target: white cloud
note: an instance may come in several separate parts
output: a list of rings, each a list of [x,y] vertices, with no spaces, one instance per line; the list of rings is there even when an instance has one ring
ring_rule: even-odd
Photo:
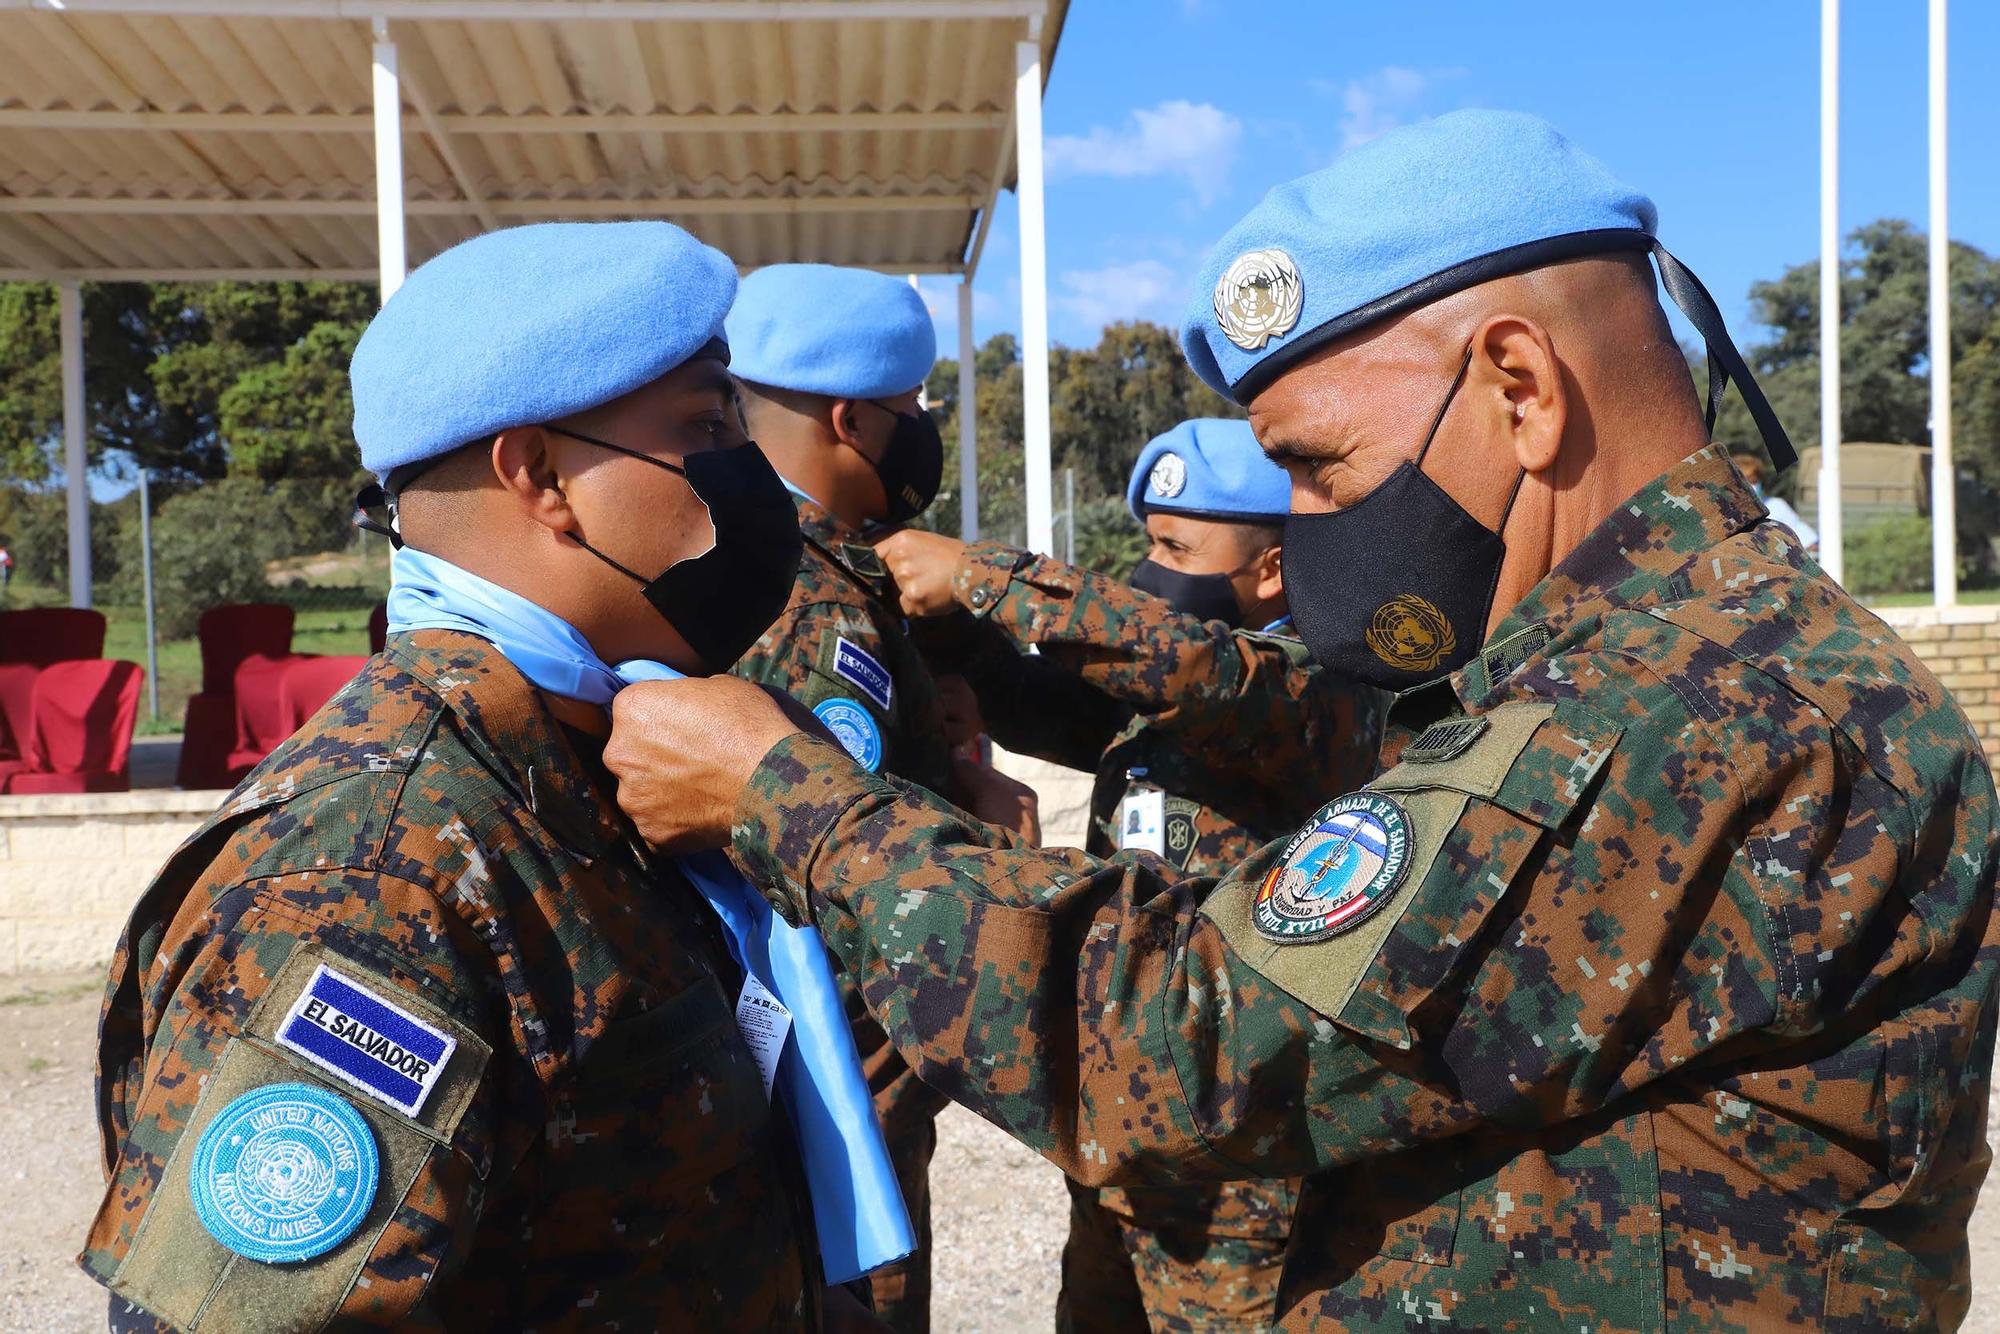
[[[1095,126],[1085,135],[1050,136],[1046,144],[1046,164],[1051,175],[1098,175],[1123,178],[1170,174],[1184,178],[1205,205],[1219,196],[1226,183],[1244,129],[1240,119],[1210,104],[1171,100],[1152,108],[1134,110],[1123,129]]]
[[[1423,99],[1438,75],[1400,66],[1389,66],[1346,83],[1337,92],[1342,112],[1338,127],[1343,152],[1416,119]],[[1333,92],[1330,85],[1319,84],[1322,91]]]
[[[1114,264],[1093,270],[1072,270],[1061,273],[1051,298],[1053,306],[1092,336],[1110,323],[1141,318],[1176,323],[1186,291],[1187,273],[1152,258]]]

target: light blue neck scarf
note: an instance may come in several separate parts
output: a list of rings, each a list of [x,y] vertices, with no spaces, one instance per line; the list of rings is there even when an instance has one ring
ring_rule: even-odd
[[[795,928],[781,920],[721,851],[679,857],[678,866],[720,917],[737,962],[767,987],[793,1014],[793,1027],[780,1057],[777,1079],[791,1113],[806,1173],[827,1282],[844,1283],[910,1254],[916,1248],[914,1231],[891,1163],[826,949],[814,928]],[[679,679],[682,674],[660,663],[634,659],[608,668],[575,629],[545,608],[437,557],[405,546],[394,552],[388,615],[390,633],[424,629],[456,630],[490,641],[530,682],[551,693],[606,706],[623,686],[642,680]]]

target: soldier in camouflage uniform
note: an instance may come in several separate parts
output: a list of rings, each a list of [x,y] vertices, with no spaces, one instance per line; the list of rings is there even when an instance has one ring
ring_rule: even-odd
[[[298,1330],[334,1323],[485,1329],[819,1330],[875,1327],[852,1295],[824,1287],[799,1147],[731,1010],[745,979],[715,913],[671,859],[646,850],[617,810],[600,754],[609,716],[589,693],[610,658],[658,655],[696,672],[739,651],[781,607],[792,553],[763,575],[743,557],[746,496],[788,515],[780,482],[742,437],[719,331],[736,280],[730,260],[663,222],[520,228],[471,240],[413,274],[362,338],[353,373],[363,463],[401,493],[389,646],[250,776],[152,882],[127,925],[113,964],[100,1029],[98,1107],[108,1188],[80,1263],[111,1290],[116,1329]],[[581,546],[587,540],[644,569],[679,568],[715,548],[742,613],[698,624],[689,601],[642,590]],[[582,357],[605,309],[621,312],[615,339]],[[629,441],[634,459],[571,432]],[[595,649],[554,613],[591,628]]]
[[[1217,877],[1313,813],[1325,791],[1357,786],[1371,776],[1380,735],[1381,695],[1314,671],[1285,614],[1278,527],[1288,507],[1289,484],[1283,470],[1266,460],[1243,420],[1199,419],[1150,441],[1136,461],[1128,498],[1153,545],[1132,580],[1151,597],[1087,571],[992,544],[967,545],[933,534],[905,530],[878,544],[914,617],[962,613],[949,663],[972,683],[987,729],[1007,749],[1095,773],[1086,850],[1104,857],[1122,848],[1150,851],[1192,874]],[[1064,1331],[1261,1330],[1271,1325],[1299,1181],[1282,1179],[1131,1188],[1093,1187],[1067,1181],[1072,1207],[1056,1324]],[[1204,707],[1215,711],[1198,748],[1184,740]]]
[[[733,668],[736,675],[784,690],[812,710],[864,765],[943,794],[951,791],[952,758],[938,686],[907,635],[887,570],[860,532],[871,524],[906,521],[928,506],[942,478],[942,443],[918,396],[935,360],[935,330],[920,296],[904,281],[875,272],[802,264],[769,266],[746,277],[727,321],[733,369],[741,385],[749,430],[794,493],[805,549],[786,611]],[[870,1277],[877,1312],[902,1334],[922,1334],[929,1328],[929,1166],[936,1143],[935,1119],[949,1101],[917,1080],[867,1010],[858,989],[843,976],[843,994],[921,1244],[914,1256]]]
[[[1984,1138],[2000,959],[1994,784],[1969,722],[1915,656],[1778,529],[1715,444],[1644,260],[1708,342],[1717,384],[1735,378],[1779,468],[1793,453],[1704,290],[1655,240],[1653,206],[1531,116],[1460,112],[1384,136],[1265,198],[1210,257],[1182,338],[1195,369],[1248,406],[1261,443],[1294,479],[1285,553],[1289,605],[1316,660],[1398,687],[1387,770],[1215,882],[1158,861],[1028,849],[916,794],[883,785],[728,681],[654,687],[622,697],[607,760],[644,835],[689,844],[732,833],[736,854],[776,903],[821,924],[831,947],[887,996],[876,1012],[921,1075],[1087,1182],[1239,1177],[1326,1169],[1300,1201],[1279,1305],[1286,1329],[1954,1329],[1970,1300],[1966,1226],[1990,1159]],[[729,748],[680,735],[688,710],[729,718]]]

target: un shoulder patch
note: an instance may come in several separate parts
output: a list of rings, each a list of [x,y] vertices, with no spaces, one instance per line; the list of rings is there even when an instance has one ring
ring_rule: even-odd
[[[277,1043],[342,1081],[375,1096],[408,1116],[417,1116],[441,1078],[457,1041],[407,1008],[321,964],[277,1028]]]
[[[321,1088],[304,1083],[278,1083],[254,1089],[233,1099],[207,1124],[196,1146],[188,1185],[199,1222],[217,1241],[234,1253],[264,1263],[298,1262],[323,1254],[347,1239],[364,1220],[376,1195],[380,1171],[379,1154],[368,1124],[351,1104]]]
[[[1408,871],[1411,859],[1411,829],[1408,815],[1397,802],[1377,792],[1363,791],[1345,795],[1324,806],[1290,842],[1256,893],[1250,914],[1258,934],[1281,943],[1301,943],[1340,934],[1357,926],[1390,900]]]
[[[1467,751],[1490,726],[1486,716],[1447,719],[1432,725],[1404,750],[1400,756],[1401,762],[1423,764],[1440,763],[1455,758]]]
[[[856,701],[843,698],[831,698],[814,707],[813,712],[828,728],[846,751],[869,772],[876,772],[882,763],[884,752],[882,734],[873,716]]]

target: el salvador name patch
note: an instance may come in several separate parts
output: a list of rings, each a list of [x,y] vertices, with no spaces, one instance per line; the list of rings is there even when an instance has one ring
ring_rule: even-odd
[[[883,744],[881,732],[873,716],[856,701],[842,698],[831,698],[813,708],[813,714],[826,725],[850,756],[872,773],[878,770],[883,758]]]
[[[339,1079],[377,1097],[410,1116],[416,1116],[439,1081],[457,1040],[393,1002],[320,964],[278,1027],[276,1042]]]
[[[858,688],[885,713],[890,712],[893,695],[893,681],[891,675],[877,659],[842,636],[837,640],[833,665],[833,674]]]
[[[1251,911],[1253,926],[1263,936],[1282,943],[1300,943],[1350,931],[1390,900],[1408,870],[1411,856],[1411,830],[1408,816],[1398,803],[1378,793],[1361,790],[1330,802],[1291,841],[1257,892]]]
[[[201,1132],[191,1167],[189,1191],[201,1226],[231,1252],[265,1263],[297,1262],[323,1254],[347,1239],[364,1220],[375,1198],[380,1174],[379,1154],[367,1123],[352,1105],[311,1084],[289,1082],[249,1090],[224,1106]]]

